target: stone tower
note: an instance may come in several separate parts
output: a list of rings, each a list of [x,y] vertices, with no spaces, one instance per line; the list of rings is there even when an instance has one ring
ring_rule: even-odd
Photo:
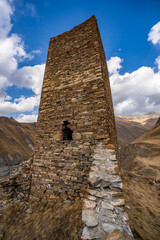
[[[82,198],[86,199],[84,205],[84,209],[82,213],[82,218],[86,225],[82,239],[93,239],[96,233],[103,236],[116,228],[123,229],[130,234],[129,226],[124,221],[125,216],[123,210],[124,200],[120,198],[122,194],[121,190],[122,186],[118,171],[118,166],[116,158],[117,144],[114,114],[110,87],[105,55],[98,28],[96,19],[93,15],[91,18],[71,30],[51,39],[50,40],[42,91],[38,119],[32,180],[31,195],[33,199],[39,199],[45,202],[64,201],[74,201]],[[117,215],[117,224],[113,219]],[[92,222],[89,221],[91,215]],[[102,214],[106,211],[106,215]]]

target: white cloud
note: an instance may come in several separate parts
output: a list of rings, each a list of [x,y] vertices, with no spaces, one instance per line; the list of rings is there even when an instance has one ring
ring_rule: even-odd
[[[33,50],[32,53],[36,54],[40,54],[41,52],[41,50]]]
[[[8,1],[6,0],[1,0],[0,3],[0,39],[5,39],[10,31],[12,27],[10,16],[13,14],[13,10]]]
[[[22,122],[36,122],[37,120],[38,115],[32,114],[30,115],[20,114],[18,118],[16,118],[17,121]]]
[[[6,115],[14,113],[22,113],[33,111],[35,107],[39,105],[40,94],[43,77],[45,64],[43,64],[32,66],[25,66],[22,68],[18,68],[19,62],[21,62],[28,58],[28,59],[32,59],[34,54],[40,53],[40,50],[33,50],[30,54],[26,53],[24,44],[22,38],[17,34],[10,34],[13,24],[11,23],[11,19],[14,12],[14,9],[12,5],[12,0],[0,0],[0,115]],[[36,94],[36,96],[30,97],[26,97],[22,96],[21,98],[12,100],[12,97],[7,95],[7,87],[11,87],[13,85],[30,89]],[[27,11],[30,11],[31,17],[36,16],[36,10],[34,4],[27,4],[26,7]],[[21,119],[28,118],[23,114],[23,118],[21,114]]]
[[[35,5],[32,3],[28,3],[28,1],[25,5],[24,3],[23,10],[22,9],[21,13],[23,16],[28,16],[32,17],[37,18],[38,16]]]
[[[154,44],[160,44],[160,22],[159,22],[153,26],[150,31],[148,35],[148,39],[147,40],[152,42]]]
[[[11,100],[13,98],[11,96],[7,95],[6,97],[5,95],[5,100]]]
[[[0,84],[1,90],[7,88],[7,86],[11,86],[12,84],[12,74],[16,72],[18,67],[18,63],[22,61],[27,58],[31,59],[34,57],[30,54],[27,54],[24,48],[24,44],[21,38],[21,37],[16,34],[9,34],[12,28],[11,19],[12,16],[14,11],[13,7],[11,7],[11,1],[7,0],[1,0],[0,3],[0,55],[0,77],[1,81],[3,78],[3,85],[2,83]],[[5,78],[5,83],[4,81]]]
[[[18,35],[14,34],[13,34],[9,37],[4,39],[0,39],[0,72],[1,76],[6,76],[8,77],[17,70],[18,65],[18,61],[22,61],[27,58],[31,58],[31,56],[25,52],[24,47],[24,45],[21,39]]]
[[[33,17],[37,17],[38,16],[37,13],[35,5],[32,3],[27,3],[26,6],[26,10],[25,8],[26,15],[28,13],[29,14]]]
[[[121,63],[124,61],[122,59],[116,56],[117,57],[111,57],[110,60],[107,61],[108,69],[109,73],[111,74],[116,73],[122,68]]]
[[[41,92],[42,83],[44,72],[45,64],[40,64],[42,65],[36,65],[32,67],[30,66],[26,66],[20,69],[18,69],[12,77],[12,82],[13,80],[14,84],[20,87],[24,87],[26,88],[33,89],[31,90],[37,94],[40,94]]]
[[[34,108],[39,106],[40,96],[39,95],[35,96],[26,98],[23,96],[22,95],[19,99],[15,99],[14,102],[7,101],[6,102],[4,98],[0,100],[0,116],[8,115],[14,113],[18,113],[29,112],[34,110]]]
[[[160,69],[160,56],[158,57],[157,57],[155,61],[158,66],[159,71]]]
[[[110,80],[111,84],[114,107],[116,115],[137,114],[146,113],[151,111],[160,109],[160,71],[156,71],[156,69],[149,67],[144,66],[131,73],[125,73],[124,75],[120,75],[118,71],[111,71]],[[159,64],[160,57],[156,58],[156,63]]]

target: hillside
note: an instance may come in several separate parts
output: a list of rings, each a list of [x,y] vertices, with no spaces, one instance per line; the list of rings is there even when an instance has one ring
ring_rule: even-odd
[[[0,117],[0,176],[8,174],[12,170],[12,166],[18,165],[21,161],[29,159],[30,156],[33,151],[33,147],[35,138],[36,130],[36,123],[22,123],[18,122],[12,118]],[[121,147],[133,141],[137,138],[143,134],[149,129],[154,126],[157,120],[160,115],[158,112],[152,112],[154,113],[140,115],[120,116],[116,116],[116,121],[118,137],[119,145]]]
[[[129,207],[128,212],[130,219],[131,225],[135,231],[142,239],[147,240],[158,240],[160,235],[160,206],[159,202],[160,188],[160,130],[160,120],[152,129],[147,132],[130,144],[121,149],[121,160],[122,176],[124,187],[124,192],[127,204]]]
[[[136,115],[120,116],[116,116],[116,122],[118,138],[119,147],[122,147],[130,143],[139,137],[154,126],[156,124],[158,117],[159,119],[160,113],[158,112],[152,112],[148,114]]]
[[[134,231],[135,236],[135,240],[158,240],[160,233],[160,208],[159,203],[160,187],[160,163],[159,159],[160,153],[160,119],[156,119],[152,118],[152,121],[146,120],[152,124],[154,119],[157,123],[152,129],[146,132],[136,140],[122,148],[120,152],[121,166],[121,174],[123,182],[123,188],[126,201],[127,210],[129,217],[131,226]],[[33,149],[31,141],[34,141],[35,131],[35,123],[32,124],[20,123],[11,118],[6,118],[2,117],[0,120],[1,151],[1,156],[7,155],[9,153],[12,157],[17,156],[17,151],[22,160],[26,160],[28,151],[31,153]],[[26,184],[25,177],[26,179],[27,174],[23,174],[24,181],[23,183]],[[127,119],[123,126],[127,128]],[[11,161],[6,162],[7,164],[11,164],[14,162],[9,159]],[[136,122],[138,117],[136,117],[132,122]],[[4,155],[3,154],[3,149],[7,150]],[[23,185],[21,180],[21,189]],[[121,118],[121,124],[123,121]],[[32,223],[29,228],[33,225]],[[22,220],[22,225],[24,224]]]
[[[34,123],[20,123],[13,119],[14,118],[0,117],[0,167],[7,166],[11,166],[19,164],[21,161],[29,159],[30,156],[33,151],[34,147],[35,134],[36,130],[36,124]]]

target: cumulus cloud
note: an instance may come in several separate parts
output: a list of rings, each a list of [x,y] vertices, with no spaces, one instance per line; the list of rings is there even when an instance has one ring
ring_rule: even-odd
[[[0,0],[0,53],[0,115],[6,115],[19,112],[17,113],[23,114],[23,118],[21,114],[19,119],[23,119],[28,118],[22,113],[33,111],[35,107],[39,105],[40,94],[43,77],[45,64],[41,64],[33,66],[25,66],[21,68],[18,68],[19,63],[27,59],[32,59],[34,54],[40,53],[40,50],[34,50],[30,53],[26,53],[24,43],[21,37],[17,34],[13,33],[11,34],[12,25],[11,20],[14,10],[11,0]],[[12,97],[7,95],[7,87],[11,87],[11,86],[15,85],[21,88],[26,88],[31,89],[36,95],[32,97],[22,97],[18,99],[12,99]],[[37,14],[34,4],[27,4],[27,8],[31,13],[32,16]]]
[[[22,96],[19,98],[14,100],[14,102],[6,101],[4,101],[8,99],[1,98],[0,101],[0,116],[2,116],[14,113],[20,113],[33,111],[35,107],[39,106],[40,96],[38,95],[36,96],[31,97],[25,98],[27,97]]]
[[[159,22],[153,26],[150,31],[148,35],[148,39],[146,40],[150,41],[155,45],[156,44],[160,44],[160,22]]]
[[[23,114],[20,114],[18,118],[16,118],[17,121],[22,122],[36,122],[37,120],[38,115],[34,114],[27,115]]]
[[[12,8],[8,2],[9,1],[3,0],[1,0],[0,3],[0,14],[1,12],[0,17],[0,39],[5,39],[10,31],[12,27],[12,26],[11,22],[10,17],[13,13],[13,9]]]
[[[122,59],[116,56],[117,57],[111,57],[110,60],[107,61],[108,69],[110,74],[114,74],[119,72],[118,71],[122,68],[121,63],[124,61]]]
[[[146,113],[151,111],[160,109],[160,80],[159,82],[160,76],[160,70],[156,71],[156,68],[146,67],[148,66],[143,66],[136,70],[131,73],[126,73],[123,75],[119,74],[119,71],[113,71],[112,68],[109,69],[111,86],[112,90],[113,99],[115,112],[117,115],[138,114]],[[160,57],[155,60],[158,65],[159,63]],[[110,63],[113,62],[113,67],[115,62],[112,57],[112,62],[110,58]],[[159,64],[157,68],[159,69]],[[115,61],[118,58],[116,57]]]
[[[1,82],[3,82],[4,83],[0,85],[1,89],[5,88],[12,85],[12,74],[16,71],[18,67],[18,63],[26,59],[27,58],[32,59],[34,55],[28,54],[26,52],[24,46],[24,44],[21,38],[18,34],[9,34],[12,28],[11,19],[13,12],[13,7],[11,7],[11,2],[6,0],[1,0],[0,3],[0,13],[1,11],[0,18],[0,76]]]
[[[31,88],[34,93],[39,94],[41,93],[41,89],[44,72],[45,64],[40,64],[42,65],[36,65],[32,67],[30,66],[26,66],[22,68],[17,70],[13,75],[12,80],[14,83],[16,85],[20,87]]]
[[[13,34],[9,37],[4,39],[0,39],[0,72],[1,76],[6,76],[8,77],[17,70],[18,64],[19,61],[23,61],[24,59],[29,58],[31,59],[32,57],[31,55],[26,53],[24,49],[24,45],[21,39],[18,35],[14,34]]]
[[[160,56],[156,58],[155,62],[158,66],[159,71],[160,69]]]

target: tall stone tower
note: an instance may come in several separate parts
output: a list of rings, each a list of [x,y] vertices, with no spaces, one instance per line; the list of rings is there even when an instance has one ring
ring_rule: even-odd
[[[49,40],[50,41],[42,90],[38,119],[33,172],[32,187],[32,194],[35,196],[42,196],[46,199],[65,200],[69,199],[72,200],[80,196],[82,191],[88,187],[88,177],[93,161],[93,154],[99,143],[103,143],[106,148],[115,148],[117,144],[116,140],[114,115],[108,74],[105,55],[102,44],[96,19],[93,15],[91,18],[71,30]],[[72,140],[64,139],[64,128],[71,129],[72,133]]]
[[[120,198],[122,194],[121,187],[121,180],[118,173],[118,164],[116,158],[117,145],[114,114],[110,87],[105,55],[98,28],[96,19],[93,15],[91,18],[71,30],[51,39],[50,40],[42,91],[38,119],[32,180],[31,195],[32,199],[39,199],[45,202],[64,201],[74,201],[80,199],[85,199],[82,217],[86,225],[83,234],[83,239],[93,239],[98,233],[101,237],[117,228],[121,228],[130,234],[129,226],[125,223],[123,210],[124,200]],[[117,216],[117,223],[115,224],[114,216]]]

